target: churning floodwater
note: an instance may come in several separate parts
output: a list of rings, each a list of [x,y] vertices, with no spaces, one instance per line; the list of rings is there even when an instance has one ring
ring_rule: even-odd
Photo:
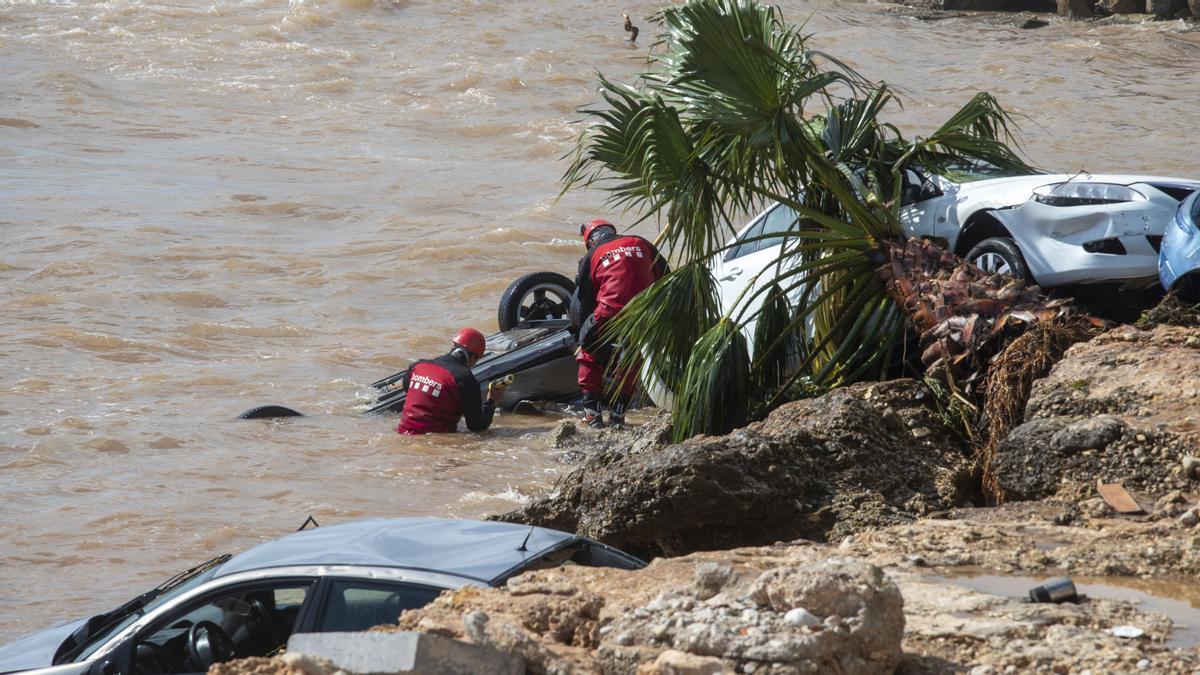
[[[604,212],[602,193],[574,192],[556,200],[566,155],[579,128],[576,107],[595,101],[595,71],[626,81],[638,71],[654,31],[646,20],[658,3],[377,0],[109,0],[0,0],[0,624],[0,642],[64,618],[107,609],[197,561],[283,535],[311,515],[324,524],[366,516],[477,515],[508,509],[549,485],[568,465],[542,440],[555,418],[503,416],[487,434],[411,438],[393,434],[395,418],[359,416],[374,380],[443,350],[452,332],[465,324],[493,330],[498,296],[514,277],[543,269],[571,274],[581,250],[573,223]],[[978,90],[990,90],[1022,118],[1024,147],[1031,159],[1049,168],[1106,170],[1200,177],[1192,142],[1200,107],[1200,37],[1178,22],[1113,25],[1058,23],[1033,31],[979,17],[926,22],[892,12],[885,5],[785,2],[786,16],[806,23],[814,45],[903,90],[907,105],[891,117],[912,133],[930,129]],[[234,420],[240,411],[262,403],[286,404],[311,416],[274,422]],[[620,23],[625,11],[643,28],[640,43],[630,45]]]

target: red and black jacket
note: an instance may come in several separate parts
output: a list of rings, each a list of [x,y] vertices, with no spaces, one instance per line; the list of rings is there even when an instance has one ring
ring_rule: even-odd
[[[490,400],[483,402],[480,385],[463,359],[452,352],[435,359],[417,361],[410,366],[405,376],[406,398],[397,432],[404,434],[415,434],[455,432],[460,418],[465,417],[469,431],[483,431],[489,427],[495,411],[495,403]]]
[[[668,264],[651,242],[637,235],[620,235],[616,233],[601,237],[580,261],[576,279],[575,298],[578,304],[578,318],[581,323],[590,317],[597,323],[616,315],[632,298],[669,272]]]

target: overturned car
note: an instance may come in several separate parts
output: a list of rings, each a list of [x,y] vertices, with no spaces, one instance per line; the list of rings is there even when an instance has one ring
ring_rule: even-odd
[[[487,351],[471,370],[486,395],[487,382],[511,375],[515,377],[497,404],[502,408],[512,411],[524,401],[547,401],[570,403],[580,396],[574,355],[577,348],[576,338],[570,329],[569,307],[575,284],[562,274],[550,272],[536,272],[517,278],[502,295],[498,307],[499,332],[486,337]],[[382,392],[367,413],[402,412],[406,398],[405,370],[371,383]]]

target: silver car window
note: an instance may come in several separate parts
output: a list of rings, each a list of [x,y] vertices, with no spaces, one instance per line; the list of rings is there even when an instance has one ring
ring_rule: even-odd
[[[352,580],[336,580],[331,582],[326,596],[317,628],[318,632],[333,632],[362,631],[377,625],[395,623],[403,610],[421,608],[438,596],[443,589],[396,582]]]

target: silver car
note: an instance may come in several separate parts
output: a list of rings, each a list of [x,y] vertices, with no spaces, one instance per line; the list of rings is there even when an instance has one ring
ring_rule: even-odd
[[[469,586],[499,586],[521,572],[567,564],[637,569],[646,563],[600,542],[555,530],[506,523],[434,518],[407,518],[358,521],[300,531],[233,556],[222,555],[184,572],[110,612],[64,623],[0,647],[0,673],[37,670],[47,674],[130,675],[205,672],[212,664],[234,658],[269,655],[281,651],[292,633],[355,631],[396,621],[403,610],[424,606],[444,590]]]

